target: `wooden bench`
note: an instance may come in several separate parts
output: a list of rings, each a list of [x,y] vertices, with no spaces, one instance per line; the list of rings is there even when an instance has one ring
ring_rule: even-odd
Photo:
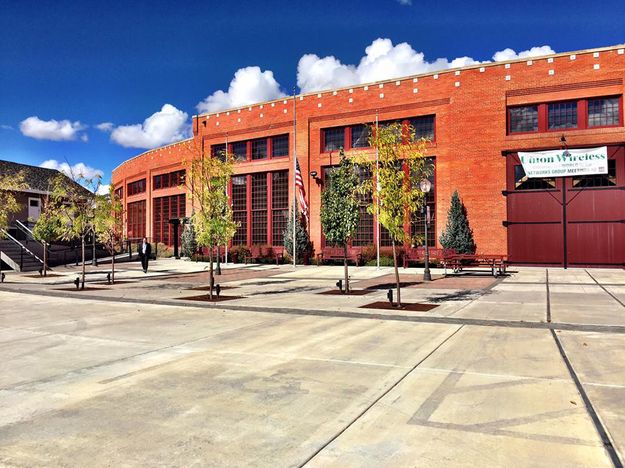
[[[258,260],[268,258],[275,259],[276,265],[278,265],[280,261],[283,257],[284,249],[283,247],[278,247],[264,246],[254,245],[250,247],[250,253],[244,257],[244,263],[254,263]]]
[[[420,246],[415,248],[409,248],[404,251],[403,260],[403,267],[407,268],[410,263],[423,263],[425,259],[425,246]],[[431,260],[442,261],[446,257],[457,254],[454,249],[435,248],[429,248],[429,259]]]
[[[456,254],[454,255],[449,255],[442,260],[446,275],[448,268],[452,269],[453,273],[461,273],[465,268],[484,267],[489,268],[493,276],[496,277],[506,273],[506,256],[498,254]]]
[[[343,247],[328,246],[323,248],[321,252],[317,254],[317,266],[319,266],[323,261],[328,260],[343,260],[345,253]],[[357,266],[361,264],[362,257],[359,249],[351,247],[348,247],[347,252],[347,260],[353,262]]]

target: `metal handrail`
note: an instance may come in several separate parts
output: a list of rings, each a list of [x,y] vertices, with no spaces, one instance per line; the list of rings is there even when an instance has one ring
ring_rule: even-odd
[[[15,220],[15,223],[18,225],[19,229],[20,229],[32,238],[32,240],[35,240],[33,231],[25,225],[20,221],[19,220]]]
[[[6,229],[2,228],[1,229],[2,231],[6,236],[8,238],[11,240],[31,255],[36,259],[43,265],[44,262],[36,255],[16,239],[12,236],[10,235]]]

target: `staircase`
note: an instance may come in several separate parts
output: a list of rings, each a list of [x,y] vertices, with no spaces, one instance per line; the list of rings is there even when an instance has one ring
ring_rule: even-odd
[[[43,262],[29,250],[18,241],[10,237],[6,239],[0,240],[0,260],[7,264],[11,268],[16,271],[21,272],[38,271],[43,267]]]

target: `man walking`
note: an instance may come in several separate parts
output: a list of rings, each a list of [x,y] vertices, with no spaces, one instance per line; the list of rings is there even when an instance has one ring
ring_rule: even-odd
[[[151,244],[148,242],[146,237],[144,237],[142,243],[139,247],[138,251],[141,261],[142,266],[144,273],[147,273],[148,268],[148,264],[151,254]]]

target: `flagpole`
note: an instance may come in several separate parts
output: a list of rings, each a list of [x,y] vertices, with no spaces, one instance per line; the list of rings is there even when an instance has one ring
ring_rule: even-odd
[[[381,233],[379,217],[379,164],[379,158],[378,145],[376,145],[376,154],[375,152],[376,160],[376,203],[377,207],[376,212],[376,228],[377,232],[376,241],[376,246],[377,268],[379,271],[380,267],[380,239]],[[376,128],[376,139],[379,138],[378,128],[379,122],[378,111],[376,108],[376,118],[375,122]]]
[[[228,263],[228,242],[226,242],[225,245],[225,260],[226,266]],[[225,157],[227,161],[228,155],[228,134],[226,131],[226,146]],[[227,200],[228,198],[228,189],[229,183],[226,183],[226,185],[225,189]]]
[[[295,86],[293,92],[293,180],[293,230],[292,234],[293,266],[295,269],[296,265],[296,241],[297,203],[297,188],[295,179],[296,175],[297,156],[296,145],[296,97]]]

